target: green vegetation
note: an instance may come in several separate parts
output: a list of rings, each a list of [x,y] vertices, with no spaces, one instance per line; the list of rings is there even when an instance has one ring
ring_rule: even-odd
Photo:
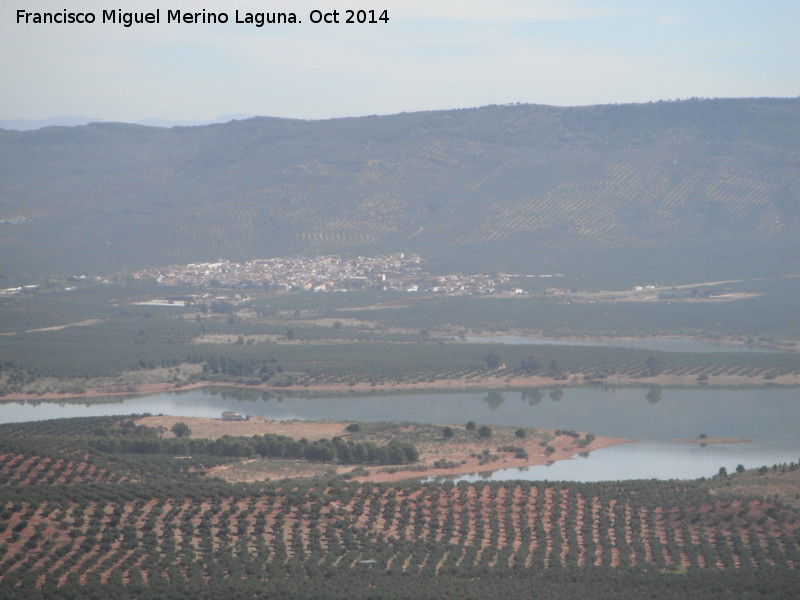
[[[726,279],[738,275],[777,274],[793,261],[798,232],[796,199],[800,101],[789,99],[694,100],[631,105],[566,108],[525,105],[316,121],[261,118],[204,127],[161,129],[109,123],[26,132],[0,131],[0,190],[6,213],[26,220],[3,224],[0,271],[15,278],[27,272],[54,275],[121,273],[126,270],[225,258],[236,260],[304,253],[416,252],[433,257],[438,268],[518,271],[533,261],[541,272],[562,272],[582,281],[631,283],[655,273],[664,281]]]
[[[800,371],[797,353],[678,353],[581,346],[465,344],[470,333],[531,331],[543,336],[693,336],[775,347],[800,339],[800,279],[797,272],[800,99],[745,99],[573,108],[513,106],[312,122],[260,118],[218,126],[161,130],[114,124],[0,133],[0,193],[7,216],[0,225],[0,395],[127,393],[148,382],[178,387],[201,382],[275,387],[367,384],[377,389],[450,380],[501,387],[515,379],[535,381],[521,395],[532,407],[547,397],[534,378],[546,378],[551,401],[560,401],[563,385],[642,381],[649,403],[662,401],[656,376],[712,386],[721,375],[770,385]],[[488,446],[524,459],[526,430],[467,423],[465,428],[422,426],[401,439],[381,435],[398,425],[352,423],[343,437],[307,441],[272,434],[195,439],[186,423],[154,429],[122,416],[0,425],[0,598],[444,598],[531,597],[795,598],[800,583],[800,470],[795,463],[732,472],[695,482],[380,484],[344,481],[368,474],[363,465],[384,465],[384,472],[418,461],[417,441],[456,445],[475,440],[481,465],[501,460]],[[236,260],[301,253],[390,253],[399,251],[422,253],[421,284],[452,272],[514,272],[501,285],[527,292],[513,297],[430,296],[374,288],[338,294],[280,293],[242,281],[242,289],[163,287],[131,270],[222,258]],[[599,292],[646,284],[678,285],[712,279],[747,297],[730,302],[618,301]],[[244,460],[315,462],[324,477],[233,485],[213,478],[210,469]],[[146,306],[142,301],[210,292],[193,306]],[[556,430],[584,449],[596,436]],[[483,398],[491,410],[507,401],[497,388]],[[549,434],[538,442],[548,456],[557,451]],[[342,478],[334,476],[337,465],[353,465]],[[433,468],[457,466],[442,456]]]
[[[171,430],[174,435],[178,438],[191,437],[191,430],[188,425],[182,422],[177,422],[172,426]]]
[[[797,462],[783,463],[770,466],[765,465],[755,469],[745,469],[742,465],[738,465],[735,472],[724,476],[712,478],[705,484],[717,494],[731,496],[742,496],[746,495],[760,498],[765,501],[789,505],[800,511],[800,458]]]
[[[212,127],[161,130],[107,124],[32,132],[0,132],[0,188],[6,212],[25,219],[4,223],[0,273],[9,286],[36,283],[41,287],[1,298],[0,394],[81,393],[90,388],[124,393],[143,383],[230,383],[279,387],[366,383],[375,386],[542,377],[568,384],[675,377],[706,385],[727,374],[763,384],[800,371],[796,353],[674,353],[574,346],[491,346],[463,343],[469,333],[531,331],[550,337],[680,335],[731,339],[753,345],[800,339],[800,279],[781,277],[796,270],[797,212],[798,100],[750,100],[572,108],[520,106],[368,118],[313,122],[261,119]],[[207,476],[210,468],[252,458],[355,466],[346,477],[364,475],[364,466],[415,463],[418,451],[410,440],[378,441],[383,425],[351,424],[345,437],[308,441],[273,435],[196,439],[180,421],[169,432],[138,426],[128,417],[0,425],[0,596],[5,598],[432,597],[572,597],[794,598],[799,584],[800,546],[796,464],[740,470],[697,482],[402,484],[348,483],[331,475],[310,482],[224,483]],[[128,270],[226,257],[233,260],[311,252],[420,252],[429,278],[456,270],[517,272],[507,283],[531,294],[514,298],[426,297],[373,289],[343,294],[275,294],[262,289],[221,290],[193,307],[150,307],[137,302],[198,292],[133,279]],[[580,297],[583,291],[744,277],[764,278],[720,285],[759,295],[729,302],[614,302]],[[417,437],[457,444],[469,437],[522,459],[525,429],[501,433],[470,421],[462,428],[432,426]],[[558,430],[586,448],[595,435]],[[521,397],[534,406],[546,393],[530,387]],[[484,397],[490,409],[507,401],[496,389]],[[485,465],[500,458],[486,447],[474,455]],[[658,404],[662,388],[650,384],[645,398]],[[108,276],[109,284],[83,278],[82,274]],[[548,391],[553,402],[562,398],[561,387]],[[434,467],[453,467],[444,457]]]
[[[267,383],[276,387],[293,385],[368,382],[375,384],[430,381],[449,379],[535,375],[565,379],[576,374],[584,380],[600,381],[611,376],[639,378],[652,376],[651,357],[658,355],[659,374],[696,377],[729,374],[745,375],[756,380],[800,372],[796,355],[792,353],[673,353],[613,348],[569,346],[509,346],[501,348],[505,364],[487,369],[485,345],[434,341],[412,344],[376,341],[343,343],[333,339],[326,343],[288,344],[190,344],[188,332],[179,332],[194,325],[166,318],[153,318],[149,324],[159,331],[158,337],[138,343],[142,321],[120,322],[25,335],[0,337],[0,392],[8,393],[30,389],[33,383],[44,378],[76,379],[85,378],[109,378],[98,386],[121,392],[138,379],[125,372],[162,369],[161,380],[178,384],[201,380],[253,384]],[[529,356],[533,347],[544,368],[530,371]],[[49,391],[70,391],[51,381]],[[73,381],[67,385],[87,387],[86,382]],[[186,365],[196,365],[193,371],[184,369]]]
[[[274,387],[366,383],[376,386],[442,380],[541,376],[577,383],[615,378],[682,377],[688,382],[713,384],[717,375],[737,375],[761,384],[800,370],[796,352],[676,353],[585,346],[473,344],[461,340],[467,327],[478,332],[512,332],[518,329],[554,336],[692,335],[718,338],[724,335],[743,344],[774,344],[800,338],[797,296],[800,291],[800,278],[744,282],[736,289],[761,291],[762,296],[718,304],[612,302],[563,304],[552,298],[417,297],[407,307],[392,304],[409,296],[370,291],[341,294],[268,294],[261,291],[245,302],[231,290],[218,292],[231,299],[228,312],[203,311],[202,306],[168,308],[136,305],[131,303],[164,296],[164,289],[145,283],[105,285],[89,283],[72,293],[43,291],[27,296],[0,298],[0,326],[14,335],[0,335],[0,393],[75,393],[92,387],[118,393],[133,390],[137,384],[163,382],[178,386],[199,381],[264,384]],[[486,399],[490,406],[503,401],[500,396]]]
[[[472,297],[422,298],[408,306],[383,308],[377,316],[374,311],[348,311],[349,315],[364,318],[379,317],[387,326],[407,328],[411,330],[426,329],[434,331],[445,328],[453,332],[453,337],[463,328],[481,331],[507,332],[517,330],[534,330],[547,337],[593,336],[613,338],[619,336],[644,337],[657,335],[706,336],[711,339],[729,335],[749,343],[800,337],[800,322],[797,298],[800,293],[800,278],[777,279],[766,282],[748,282],[729,286],[737,290],[765,294],[761,296],[723,303],[639,302],[565,302],[560,298],[525,297],[505,298]],[[541,367],[541,358],[534,355],[526,357],[525,366],[537,371]]]
[[[215,463],[213,457],[172,457],[97,451],[92,447],[98,439],[158,439],[158,434],[122,416],[1,425],[0,512],[0,593],[4,598],[131,597],[211,597],[225,592],[236,597],[262,597],[266,593],[291,598],[332,597],[486,597],[502,592],[518,598],[533,587],[555,599],[608,593],[612,597],[791,598],[800,582],[800,514],[797,507],[776,499],[742,494],[730,486],[749,477],[778,479],[799,472],[796,464],[776,466],[764,474],[745,472],[698,482],[635,481],[584,484],[518,482],[372,484],[348,483],[338,478],[251,484],[227,484],[205,477],[203,471]]]
[[[150,455],[226,457],[247,457],[290,458],[327,463],[397,465],[416,462],[420,454],[411,443],[394,439],[384,446],[366,441],[350,441],[338,437],[331,440],[323,439],[310,442],[304,439],[297,441],[285,436],[271,434],[246,437],[225,435],[216,440],[189,438],[191,431],[185,423],[178,422],[171,428],[174,438],[161,438],[161,431],[142,425],[136,426],[132,419],[100,419],[94,427],[84,426],[81,437],[63,438],[61,433],[42,437],[36,433],[41,426],[35,423],[0,425],[0,432],[4,432],[10,438],[0,441],[0,447],[9,451],[20,446],[13,438],[20,436],[26,448],[45,446],[66,447],[75,452],[95,452],[107,462],[115,462],[118,455]],[[58,431],[58,423],[65,423],[69,432],[83,419],[63,419],[49,422],[45,430]]]
[[[93,387],[121,393],[140,383],[166,382],[178,385],[199,381],[263,384],[274,386],[367,383],[375,385],[429,382],[444,379],[541,376],[565,380],[600,381],[610,378],[682,377],[694,383],[713,383],[714,376],[739,375],[760,383],[799,371],[796,352],[723,353],[676,353],[584,346],[470,344],[459,339],[467,327],[483,332],[537,331],[549,336],[639,336],[660,335],[727,336],[743,344],[772,344],[800,338],[797,296],[800,292],[800,278],[737,284],[741,290],[761,290],[762,296],[710,306],[702,303],[561,303],[551,298],[418,298],[408,306],[394,307],[391,300],[408,297],[369,291],[344,294],[256,294],[248,301],[237,300],[230,313],[203,312],[201,307],[171,308],[139,306],[130,303],[163,296],[164,290],[147,284],[117,285],[88,284],[71,294],[45,291],[27,296],[0,298],[0,324],[13,335],[0,335],[0,393],[76,392]],[[368,308],[375,303],[390,302],[379,310]],[[76,323],[81,324],[54,330],[48,328]],[[425,338],[418,334],[423,328],[431,334]]]

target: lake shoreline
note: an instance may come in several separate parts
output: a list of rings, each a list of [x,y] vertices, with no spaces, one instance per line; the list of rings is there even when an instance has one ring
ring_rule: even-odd
[[[593,451],[622,444],[632,443],[636,441],[632,439],[597,436],[592,443],[584,448],[575,448],[573,443],[556,443],[554,452],[547,454],[540,452],[530,454],[529,458],[523,459],[518,459],[511,457],[503,458],[503,462],[481,463],[477,457],[464,456],[462,464],[446,468],[429,468],[425,471],[404,470],[401,466],[397,470],[373,472],[366,476],[352,478],[357,481],[384,483],[395,483],[403,481],[440,477],[449,478],[514,468],[521,469],[532,467],[549,465],[564,460],[572,460],[579,455],[585,453],[589,454]]]
[[[357,465],[324,465],[336,468],[336,475],[345,476],[354,481],[389,483],[432,477],[454,477],[492,470],[534,467],[572,459],[578,455],[617,445],[636,442],[632,439],[598,435],[583,445],[572,435],[550,429],[537,430],[551,437],[544,446],[538,437],[518,438],[508,433],[514,429],[510,426],[494,427],[492,438],[451,441],[443,440],[421,446],[419,462],[406,465],[387,466],[363,465],[368,474],[347,476]],[[271,434],[312,441],[337,437],[349,438],[348,421],[275,420],[257,416],[241,421],[228,421],[212,418],[169,416],[148,416],[137,419],[136,424],[162,429],[165,437],[173,437],[169,432],[176,422],[182,422],[189,426],[193,438],[217,439],[225,435],[244,436]],[[263,460],[263,466],[253,464],[260,459],[246,459],[238,463],[217,466],[208,470],[207,475],[224,478],[229,481],[258,481],[280,479],[289,474],[281,471],[280,460]],[[481,448],[511,443],[524,449],[526,456],[518,458],[511,453],[496,451],[496,458],[488,461],[480,456]],[[304,478],[319,475],[313,470],[318,466],[310,462],[308,473],[296,468],[293,477]],[[242,470],[237,467],[244,463],[249,463],[249,468]],[[462,431],[464,426],[451,424],[454,429]],[[446,466],[435,467],[437,461],[443,461]]]
[[[717,337],[686,334],[649,335],[641,336],[626,335],[618,336],[588,335],[549,336],[543,332],[518,329],[512,329],[501,333],[495,332],[491,333],[483,332],[471,333],[466,337],[483,340],[475,343],[489,343],[495,338],[513,337],[524,338],[532,338],[531,345],[539,343],[546,345],[551,343],[567,345],[571,343],[625,348],[627,343],[690,340],[697,343],[715,345],[735,349],[754,349],[761,352],[773,352],[777,353],[800,352],[800,341],[791,339],[763,341],[749,341],[733,336],[723,336]],[[669,353],[673,350],[662,350]]]
[[[421,468],[394,468],[380,478],[390,480],[389,475],[411,479],[447,474],[436,467],[458,468],[457,477],[488,478],[542,478],[587,481],[602,479],[710,477],[723,466],[730,472],[741,464],[751,468],[797,460],[800,441],[796,427],[800,417],[796,388],[758,388],[740,389],[674,388],[655,399],[646,388],[585,386],[516,392],[476,390],[461,392],[442,390],[430,393],[395,390],[395,394],[360,394],[343,392],[341,396],[259,392],[250,390],[208,388],[176,393],[159,393],[137,397],[83,399],[52,402],[37,400],[2,404],[4,424],[79,417],[169,415],[207,420],[215,434],[224,434],[230,426],[243,435],[262,418],[274,422],[324,421],[330,423],[371,423],[362,432],[411,429],[427,422],[427,433],[407,439],[424,451],[422,444],[443,438],[442,430],[449,425],[455,431],[455,440],[476,442],[464,456],[454,456],[460,448],[439,446]],[[560,431],[560,438],[575,449],[569,456],[555,455],[560,459],[550,467],[511,462],[517,452],[500,450],[524,445],[529,458],[547,450],[553,439],[535,435],[536,431]],[[598,436],[638,441],[602,449],[582,447],[584,434],[574,439],[575,432],[589,432]],[[250,420],[227,425],[220,417],[225,410],[251,416]],[[492,429],[489,438],[463,432],[469,422]],[[275,480],[296,476],[297,465],[266,475]],[[257,463],[244,465],[239,475],[251,475],[268,470]],[[318,433],[328,438],[347,435],[340,424],[337,430]],[[363,474],[350,468],[340,476],[354,478]],[[324,478],[333,465],[326,465],[316,474]],[[753,443],[713,443],[748,438]],[[295,432],[300,437],[311,439],[311,431]],[[477,461],[460,466],[471,453]],[[591,449],[589,461],[579,455]],[[528,434],[523,437],[516,432],[521,428]],[[272,424],[276,432],[284,425]],[[291,428],[305,427],[297,422]],[[533,439],[535,447],[526,448]]]
[[[702,446],[713,444],[735,444],[752,443],[753,440],[745,438],[711,437],[700,437],[696,438],[674,438],[667,441],[677,443],[698,444]]]
[[[699,382],[692,376],[670,376],[662,375],[636,378],[626,377],[608,377],[604,379],[588,379],[581,375],[575,374],[566,379],[536,376],[500,377],[487,377],[416,382],[372,384],[368,382],[296,385],[292,386],[250,385],[231,382],[200,381],[182,385],[166,383],[152,383],[126,386],[122,389],[112,387],[88,388],[82,392],[15,393],[0,397],[0,404],[30,400],[42,401],[90,399],[94,398],[139,396],[173,392],[183,392],[205,388],[212,389],[233,389],[278,394],[313,394],[326,395],[419,392],[443,392],[503,390],[514,391],[539,388],[567,387],[572,388],[606,386],[635,387],[647,388],[651,386],[706,389],[715,388],[780,388],[800,386],[800,374],[782,375],[769,380],[744,376],[726,375],[709,377],[707,381]]]

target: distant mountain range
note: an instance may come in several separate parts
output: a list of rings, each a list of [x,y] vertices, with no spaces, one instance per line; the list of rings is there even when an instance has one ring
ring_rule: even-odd
[[[109,121],[104,119],[81,116],[63,116],[44,119],[10,119],[0,120],[0,129],[6,129],[22,131],[28,131],[55,126],[80,126],[92,123],[104,123]],[[232,120],[251,118],[255,115],[236,114],[234,115],[222,115],[212,120],[172,120],[156,118],[151,118],[135,122],[134,124],[157,127],[195,126],[228,122]]]
[[[327,253],[418,252],[429,260],[431,268],[536,271],[544,269],[604,277],[669,281],[695,277],[725,277],[800,270],[800,99],[732,99],[568,108],[522,105],[311,121],[260,117],[211,125],[167,129],[114,123],[0,132],[0,273],[38,275],[83,272],[104,273],[194,261]]]

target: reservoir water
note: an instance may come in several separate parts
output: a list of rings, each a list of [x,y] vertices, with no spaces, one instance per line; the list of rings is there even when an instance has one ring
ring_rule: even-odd
[[[522,471],[516,469],[473,476],[485,478],[593,481],[607,479],[648,478],[691,478],[714,475],[723,466],[731,472],[739,463],[748,468],[797,461],[800,456],[800,392],[797,388],[701,389],[598,388],[588,387],[513,391],[426,393],[329,397],[279,396],[239,390],[206,389],[79,403],[31,401],[0,404],[0,422],[14,422],[67,417],[150,413],[215,418],[227,410],[279,420],[408,421],[438,424],[461,424],[473,419],[478,424],[570,429],[615,437],[631,438],[638,441],[592,452],[589,456]],[[711,438],[746,438],[748,443],[702,445],[669,441],[678,438],[696,438],[702,433]]]
[[[708,353],[720,352],[727,353],[756,352],[782,352],[780,350],[744,345],[727,344],[687,337],[659,337],[638,339],[614,338],[602,338],[579,340],[564,340],[548,338],[510,335],[497,335],[495,336],[469,336],[464,339],[470,342],[507,344],[512,345],[542,345],[607,347],[654,351],[675,352]]]

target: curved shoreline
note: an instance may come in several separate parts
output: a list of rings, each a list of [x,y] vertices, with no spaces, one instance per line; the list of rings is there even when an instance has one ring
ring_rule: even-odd
[[[510,433],[514,428],[510,426],[497,427],[492,438],[459,439],[454,441],[440,440],[419,445],[420,462],[407,465],[387,466],[363,465],[369,473],[348,478],[353,481],[392,482],[433,477],[448,477],[504,469],[540,466],[563,460],[568,460],[579,454],[592,452],[599,449],[635,441],[631,439],[597,435],[582,447],[574,436],[551,429],[537,430],[549,435],[545,446],[541,437],[516,438]],[[226,421],[208,417],[148,416],[137,419],[136,423],[153,427],[161,427],[167,433],[176,422],[183,422],[190,427],[192,437],[214,439],[227,435],[244,436],[276,434],[298,439],[305,438],[309,440],[348,436],[348,421],[331,421],[273,420],[258,416],[242,421]],[[246,459],[242,462],[214,467],[207,473],[231,481],[255,481],[267,479],[280,479],[286,476],[282,471],[280,461],[264,459],[264,465],[253,468],[253,459]],[[496,450],[493,460],[481,460],[481,449],[509,443],[524,448],[526,456],[518,459],[513,452]],[[320,464],[306,463],[306,470],[300,469],[294,477],[313,477]],[[335,465],[337,475],[344,476],[354,469],[355,465]],[[251,468],[239,472],[238,466],[249,462]],[[434,465],[442,459],[447,465],[441,468]],[[453,429],[462,430],[460,425],[452,425]]]
[[[584,448],[577,449],[568,445],[559,445],[551,455],[547,456],[541,453],[533,454],[527,459],[506,458],[501,462],[480,464],[477,458],[469,458],[466,463],[454,467],[441,469],[432,467],[424,471],[404,470],[400,467],[394,472],[385,472],[377,471],[365,476],[352,478],[355,480],[382,483],[393,483],[407,480],[434,477],[455,477],[508,469],[542,466],[564,460],[570,460],[577,455],[590,452],[612,446],[636,442],[632,439],[598,436],[591,444]]]

